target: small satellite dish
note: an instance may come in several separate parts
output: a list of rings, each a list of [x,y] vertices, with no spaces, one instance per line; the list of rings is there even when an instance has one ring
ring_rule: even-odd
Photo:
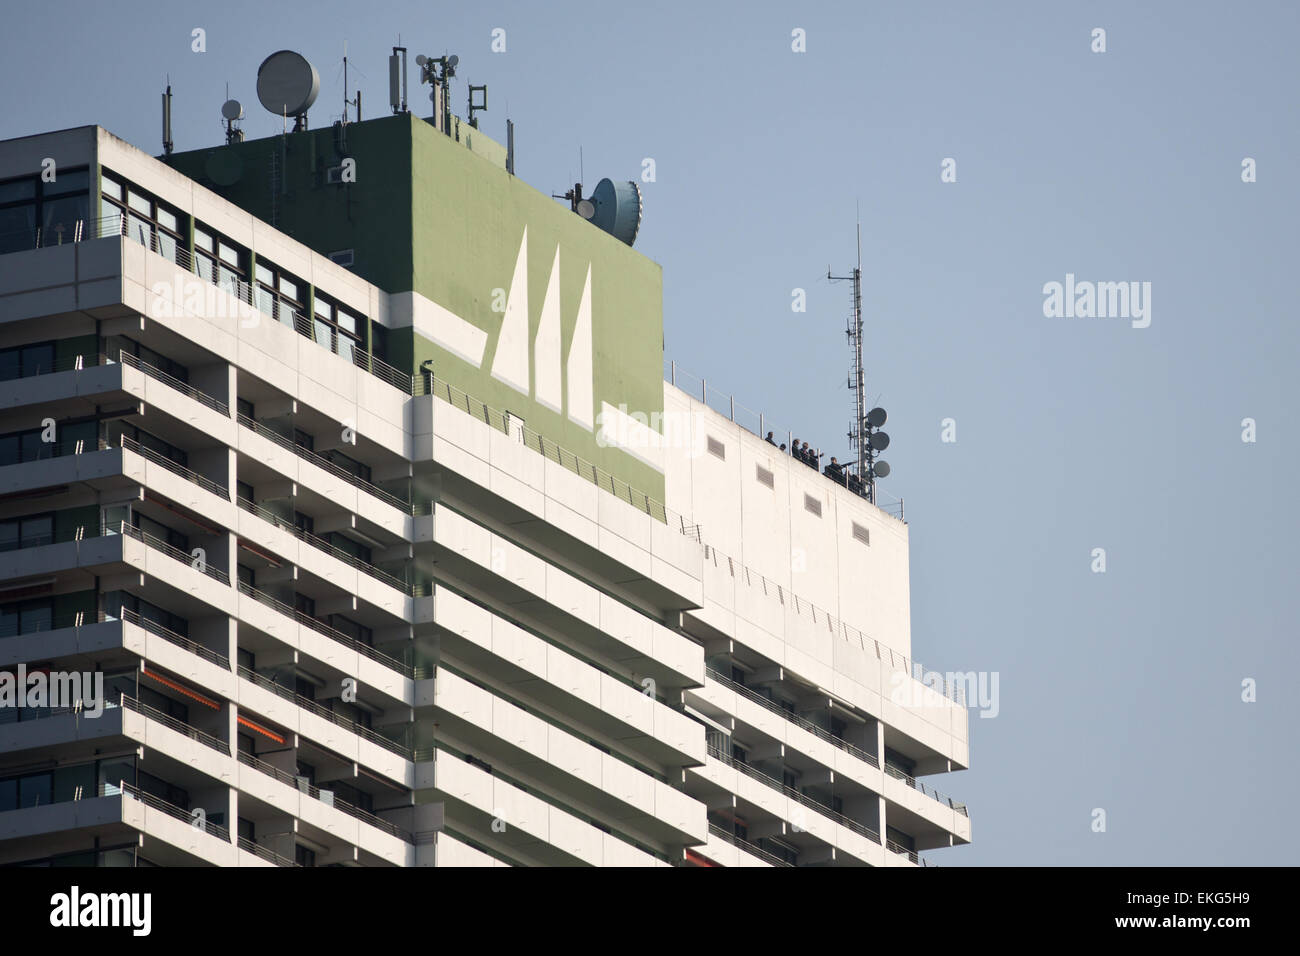
[[[417,65],[421,66],[425,66],[429,60],[424,54],[420,54],[415,57],[415,61]]]
[[[257,92],[259,100],[265,109],[276,115],[299,116],[305,113],[315,101],[319,93],[320,79],[316,70],[301,54],[283,49],[266,58],[258,69]]]
[[[875,478],[886,478],[890,473],[891,469],[887,462],[882,460],[874,463],[872,471]]]
[[[887,421],[887,414],[885,410],[879,406],[869,411],[866,417],[868,424],[876,428],[881,427]]]
[[[447,66],[453,70],[458,67],[459,61],[459,57],[456,55],[452,55],[447,58]]]
[[[591,220],[595,214],[595,206],[589,199],[583,199],[578,202],[577,207],[577,212],[580,217],[586,220]]]
[[[242,119],[244,115],[244,111],[242,106],[238,100],[230,99],[225,102],[221,109],[222,117],[228,121],[234,121]]]
[[[890,441],[890,436],[886,433],[882,431],[878,431],[871,434],[869,440],[872,449],[876,451],[882,451],[888,448]]]

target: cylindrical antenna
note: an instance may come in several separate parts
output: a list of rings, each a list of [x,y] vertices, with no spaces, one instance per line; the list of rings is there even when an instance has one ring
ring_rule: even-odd
[[[164,155],[170,155],[173,151],[171,116],[171,90],[169,82],[162,96],[162,135]]]

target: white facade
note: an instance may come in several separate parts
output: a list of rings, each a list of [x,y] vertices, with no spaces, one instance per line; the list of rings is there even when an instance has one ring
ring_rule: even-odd
[[[907,526],[666,384],[665,412],[690,422],[691,441],[665,449],[667,522],[631,505],[542,453],[492,412],[369,370],[197,276],[188,257],[88,227],[85,236],[0,255],[0,453],[0,607],[0,665],[107,674],[111,706],[98,718],[57,708],[0,709],[0,864],[55,859],[172,865],[915,865],[919,852],[971,839],[964,805],[936,795],[924,777],[968,766],[966,709],[911,677]],[[0,184],[38,174],[47,155],[69,170],[88,166],[162,204],[190,228],[206,229],[381,327],[410,321],[411,303],[388,295],[102,130],[87,128],[0,143]],[[100,212],[92,173],[89,218]]]

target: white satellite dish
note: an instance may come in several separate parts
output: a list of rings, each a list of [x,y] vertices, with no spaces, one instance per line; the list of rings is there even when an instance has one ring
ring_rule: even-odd
[[[228,121],[234,121],[242,119],[244,115],[244,111],[242,106],[238,100],[230,99],[225,102],[221,109],[222,117]]]
[[[579,216],[585,220],[590,220],[595,214],[595,207],[594,203],[587,199],[583,199],[578,202],[577,207],[577,212]]]

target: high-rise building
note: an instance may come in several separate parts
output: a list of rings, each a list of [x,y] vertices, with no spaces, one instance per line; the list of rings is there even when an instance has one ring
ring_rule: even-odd
[[[564,206],[517,179],[505,149],[454,117],[445,130],[404,113],[154,158],[95,126],[0,142],[0,672],[0,865],[915,865],[924,851],[970,840],[967,810],[925,781],[968,764],[967,715],[958,687],[928,684],[911,658],[907,524],[764,439],[764,419],[664,369],[661,269],[632,247],[642,199],[635,185],[610,182]]]

